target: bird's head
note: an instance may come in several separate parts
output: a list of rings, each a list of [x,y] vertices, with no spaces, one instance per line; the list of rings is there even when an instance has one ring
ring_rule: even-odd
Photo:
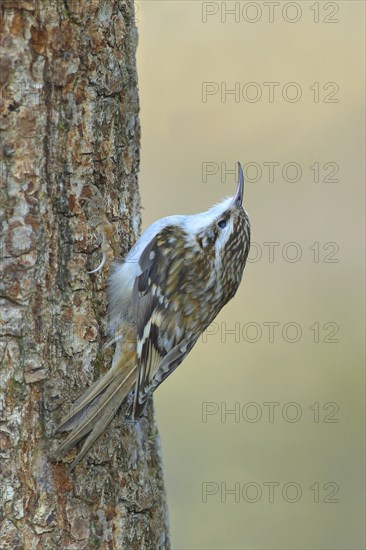
[[[239,284],[248,254],[250,245],[250,224],[248,215],[243,207],[244,183],[243,171],[240,163],[238,163],[238,182],[236,190],[233,196],[229,197],[206,212],[192,216],[187,221],[192,237],[196,240],[198,247],[206,253],[208,258],[212,259],[214,268],[221,273],[221,278],[224,285],[230,280]]]

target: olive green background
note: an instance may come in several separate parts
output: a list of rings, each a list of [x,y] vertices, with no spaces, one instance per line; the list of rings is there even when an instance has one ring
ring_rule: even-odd
[[[235,175],[221,171],[221,163],[232,171],[238,159],[245,165],[247,178],[244,201],[251,218],[253,247],[240,290],[182,365],[156,392],[155,401],[162,443],[173,549],[364,549],[364,254],[364,3],[360,1],[334,2],[282,2],[274,8],[272,23],[266,2],[240,2],[239,22],[233,14],[225,20],[221,2],[165,1],[138,1],[136,15],[140,38],[138,53],[142,133],[140,186],[143,204],[143,228],[164,215],[201,212],[235,190]],[[202,85],[211,81],[211,90],[240,87],[241,96],[213,94],[203,100]],[[203,163],[218,173],[202,177]],[[279,83],[269,99],[269,82]],[[268,163],[278,163],[270,179]],[[203,10],[219,11],[203,19]],[[263,95],[257,102],[251,101],[256,93]],[[300,89],[302,98],[292,102]],[[202,411],[213,413],[203,418]]]

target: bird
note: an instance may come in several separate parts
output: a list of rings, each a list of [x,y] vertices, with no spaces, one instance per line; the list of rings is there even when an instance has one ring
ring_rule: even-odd
[[[159,219],[143,232],[121,264],[115,264],[108,281],[109,306],[110,345],[116,345],[110,370],[87,389],[75,403],[54,432],[70,432],[54,453],[54,459],[60,460],[83,439],[83,445],[68,470],[72,471],[112,420],[120,406],[130,395],[132,419],[139,420],[143,415],[147,402],[157,388],[182,362],[225,304],[233,298],[240,284],[250,247],[250,223],[248,215],[243,206],[244,178],[242,167],[238,161],[238,182],[234,195],[225,199],[205,212],[191,215],[174,215]]]

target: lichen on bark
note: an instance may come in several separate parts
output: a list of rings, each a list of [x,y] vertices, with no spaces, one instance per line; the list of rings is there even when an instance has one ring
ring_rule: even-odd
[[[167,519],[158,436],[152,406],[146,418],[137,423],[125,419],[123,409],[72,476],[67,474],[65,464],[50,462],[54,427],[84,388],[109,368],[112,350],[103,348],[107,338],[106,278],[110,261],[117,254],[122,257],[136,239],[140,224],[140,202],[137,183],[140,135],[136,61],[137,34],[133,2],[129,0],[24,0],[4,0],[1,5],[1,49],[0,80],[1,192],[0,385],[0,544],[1,549],[40,548],[87,549],[91,548],[168,549]],[[102,249],[107,253],[107,265],[100,273],[88,274],[101,261]]]

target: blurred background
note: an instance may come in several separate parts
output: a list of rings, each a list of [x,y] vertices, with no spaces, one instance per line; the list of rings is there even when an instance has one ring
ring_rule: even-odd
[[[245,206],[251,218],[253,243],[243,282],[234,300],[228,304],[182,365],[154,394],[162,445],[173,549],[364,549],[364,229],[364,3],[359,1],[315,2],[212,2],[147,0],[136,3],[136,16],[139,33],[138,62],[142,133],[140,187],[143,205],[143,228],[164,215],[201,212],[235,190],[235,161],[243,162],[246,177]]]

